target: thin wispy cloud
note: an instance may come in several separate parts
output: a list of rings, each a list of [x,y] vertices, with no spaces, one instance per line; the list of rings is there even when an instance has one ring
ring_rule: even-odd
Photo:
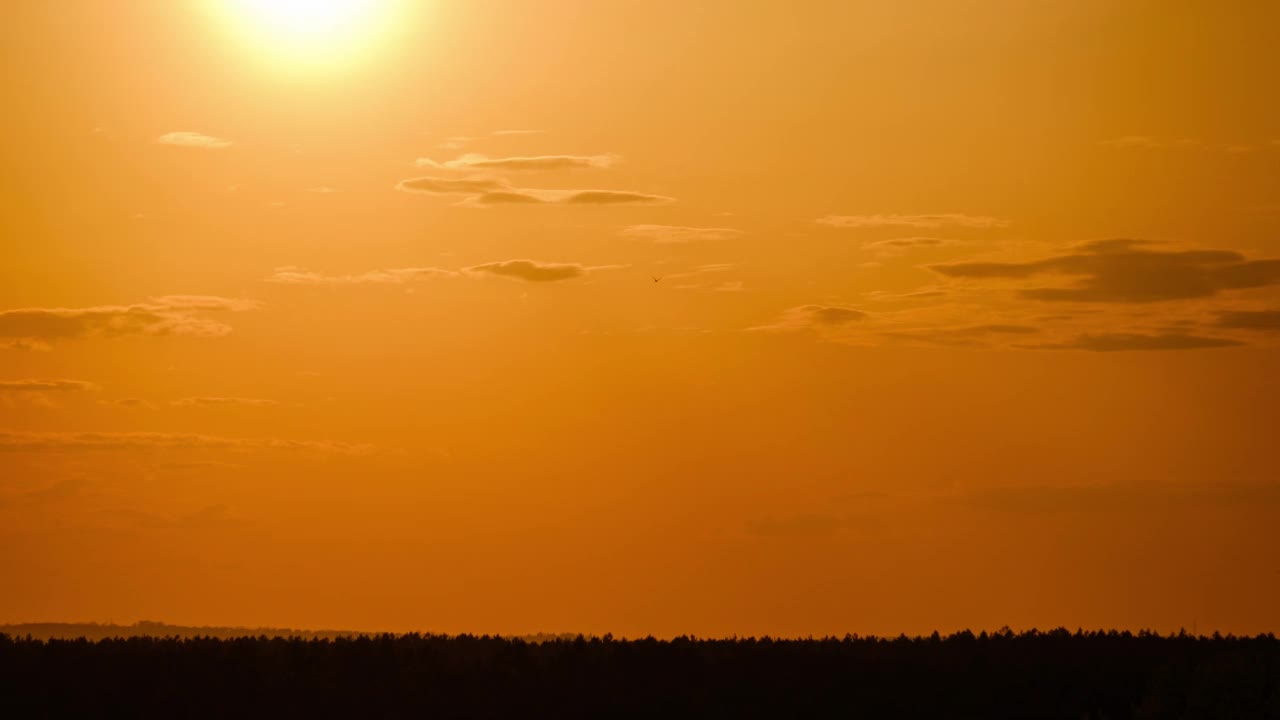
[[[327,275],[296,267],[291,266],[276,269],[265,281],[278,284],[324,286],[377,285],[400,285],[440,278],[458,277],[459,272],[433,267],[417,267],[374,270],[358,274],[338,275]]]
[[[631,204],[659,204],[673,202],[673,197],[629,191],[603,190],[574,190],[553,194],[550,201],[564,204],[577,205],[608,205]]]
[[[60,392],[83,392],[95,390],[96,386],[92,383],[78,380],[58,379],[25,379],[19,380],[0,381],[0,393],[37,393]]]
[[[1028,325],[993,323],[954,327],[923,328],[899,331],[890,330],[879,333],[882,337],[930,345],[952,347],[988,347],[996,340],[1002,337],[1016,337],[1037,334],[1041,332],[1040,328]]]
[[[1239,310],[1221,311],[1215,325],[1224,328],[1264,331],[1280,330],[1280,310],[1243,311]]]
[[[157,407],[152,403],[144,399],[130,397],[111,400],[100,401],[99,404],[104,405],[132,409],[154,409]]]
[[[24,308],[0,311],[0,338],[24,339],[37,342],[86,337],[116,337],[134,335],[164,336],[171,335],[214,337],[225,335],[231,331],[230,326],[199,313],[213,311],[237,312],[255,309],[259,305],[253,301],[212,296],[176,295],[153,298],[145,303],[120,306],[111,305],[82,308]]]
[[[206,150],[219,150],[231,147],[235,143],[226,139],[191,131],[176,131],[159,136],[156,140],[158,144]]]
[[[938,228],[948,226],[979,229],[1002,228],[1011,225],[1008,220],[987,216],[978,216],[956,213],[909,215],[901,214],[841,215],[828,215],[814,221],[821,225],[838,228],[868,228],[889,227]]]
[[[476,195],[510,189],[510,184],[504,180],[494,179],[450,178],[432,177],[419,177],[404,180],[397,184],[396,188],[404,192],[440,195]]]
[[[1026,349],[1045,350],[1077,350],[1095,352],[1200,350],[1201,349],[1233,347],[1244,344],[1234,339],[1178,333],[1144,334],[1140,333],[1100,333],[1087,334],[1065,342],[1018,346]]]
[[[414,163],[419,167],[456,170],[522,171],[526,172],[609,168],[620,160],[620,156],[609,154],[584,156],[566,155],[521,156],[511,157],[490,157],[478,154],[467,154],[453,160],[440,162],[427,158],[420,158]]]
[[[192,433],[138,432],[35,432],[0,430],[0,451],[62,452],[109,451],[129,449],[184,450],[229,450],[256,451],[269,450],[302,451],[351,455],[368,453],[373,449],[367,445],[273,438],[253,438],[229,437]]]
[[[867,313],[855,308],[840,306],[810,304],[786,309],[773,324],[748,328],[754,331],[790,331],[810,329],[827,329],[838,328],[865,321],[871,316]]]
[[[949,278],[981,281],[1006,279],[1023,280],[1049,275],[1078,279],[1074,285],[1063,287],[1036,287],[1019,289],[1018,294],[1023,298],[1046,301],[1117,303],[1141,303],[1209,297],[1226,290],[1254,288],[1280,284],[1280,259],[1250,260],[1238,252],[1223,250],[1170,250],[1148,249],[1159,244],[1135,240],[1117,239],[1085,243],[1072,253],[1023,262],[963,262],[929,265],[930,269]]]
[[[211,396],[181,398],[169,404],[177,407],[200,408],[233,407],[253,407],[258,408],[277,407],[280,403],[273,400],[256,398]]]
[[[670,280],[689,278],[700,276],[713,273],[719,273],[728,271],[736,266],[732,263],[713,263],[697,266],[691,269],[677,272],[672,272],[663,274],[664,278]]]
[[[454,136],[445,139],[437,145],[437,149],[448,150],[459,150],[467,146],[474,138],[466,136]]]
[[[566,263],[549,263],[523,259],[483,264],[467,268],[467,272],[479,274],[488,274],[521,281],[538,283],[562,281],[582,277],[588,271],[583,265]]]
[[[1117,148],[1140,149],[1155,149],[1169,146],[1168,142],[1152,136],[1136,135],[1129,135],[1111,139],[1098,141],[1098,145]],[[1186,144],[1192,144],[1189,140]]]
[[[460,204],[473,207],[491,207],[507,205],[569,205],[592,206],[629,205],[649,205],[670,203],[675,200],[669,197],[629,191],[601,190],[554,190],[532,189],[512,189],[484,193],[470,197]]]
[[[942,247],[953,243],[950,239],[931,237],[905,237],[901,238],[893,238],[864,243],[860,246],[866,250],[886,252],[903,251],[914,249]]]
[[[648,224],[626,226],[617,233],[624,237],[648,241],[657,244],[685,244],[689,243],[728,240],[739,237],[743,232],[737,229],[714,227],[694,227]]]
[[[427,176],[407,179],[397,184],[396,188],[404,192],[434,195],[454,195],[465,196],[460,205],[470,207],[495,207],[517,205],[578,205],[582,206],[637,205],[660,204],[675,202],[671,197],[631,191],[588,189],[589,190],[517,188],[505,180],[496,178],[447,178]]]

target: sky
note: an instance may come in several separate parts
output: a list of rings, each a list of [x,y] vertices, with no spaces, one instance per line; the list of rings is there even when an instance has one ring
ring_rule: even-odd
[[[581,632],[628,636],[885,634],[1064,627],[1251,632],[1280,631],[1280,381],[1280,113],[1274,3],[1197,1],[541,0],[11,0],[0,9],[0,570],[0,622],[101,621],[484,633]]]

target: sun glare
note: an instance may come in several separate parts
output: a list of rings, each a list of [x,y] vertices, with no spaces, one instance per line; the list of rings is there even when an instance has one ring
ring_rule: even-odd
[[[241,37],[257,46],[258,50],[274,58],[296,64],[328,66],[347,62],[376,44],[379,34],[389,26],[395,0],[222,0],[218,5]]]

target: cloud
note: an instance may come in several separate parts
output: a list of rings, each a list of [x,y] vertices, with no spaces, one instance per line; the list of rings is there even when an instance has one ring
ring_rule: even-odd
[[[1247,504],[1255,506],[1280,504],[1280,483],[1236,483],[1184,485],[1158,483],[1119,483],[1094,485],[1054,485],[1008,486],[977,489],[954,496],[954,500],[978,509],[1023,514],[1030,513],[1095,512],[1139,509],[1150,513],[1153,509],[1175,505],[1191,506],[1203,510],[1206,506]]]
[[[485,206],[527,204],[542,204],[549,201],[531,193],[515,190],[502,190],[498,191],[488,192],[469,198],[463,205],[480,207]]]
[[[257,302],[211,296],[176,295],[153,298],[144,303],[120,306],[99,306],[84,308],[28,308],[0,311],[0,338],[16,338],[38,343],[59,339],[92,337],[116,337],[130,335],[215,337],[225,335],[232,330],[228,325],[197,315],[203,311],[243,311],[258,308]]]
[[[202,408],[215,407],[274,407],[280,405],[277,401],[265,399],[234,397],[206,396],[204,397],[189,397],[174,401],[170,404],[179,407],[198,407]]]
[[[405,192],[438,195],[463,195],[467,197],[460,205],[472,207],[485,207],[522,204],[607,205],[630,204],[659,204],[675,201],[669,197],[630,191],[606,190],[567,190],[524,188],[513,187],[505,180],[494,178],[445,178],[428,176],[402,180],[395,188]]]
[[[718,241],[736,238],[743,233],[739,230],[727,228],[676,226],[648,224],[626,226],[617,232],[621,236],[649,241],[658,244],[680,244],[709,241]]]
[[[1099,145],[1121,148],[1135,148],[1152,149],[1164,147],[1165,143],[1155,137],[1147,136],[1130,135],[1108,140],[1103,140],[1098,142]]]
[[[955,213],[929,214],[912,215],[890,214],[856,215],[829,215],[815,220],[818,224],[840,228],[897,227],[932,228],[951,226],[969,228],[1001,228],[1009,226],[1009,221],[989,216],[973,216]]]
[[[164,529],[197,530],[239,528],[251,525],[246,519],[232,515],[226,505],[216,504],[191,513],[171,518],[131,509],[113,511],[112,514],[127,521],[135,527],[149,529]]]
[[[675,199],[665,196],[628,191],[600,190],[580,190],[571,192],[558,201],[565,204],[594,205],[639,204],[657,204],[671,202]]]
[[[43,352],[51,350],[52,346],[47,342],[30,338],[18,338],[14,339],[4,339],[0,340],[0,350],[35,352]]]
[[[451,178],[429,177],[419,177],[404,180],[397,184],[396,188],[404,192],[434,194],[452,194],[475,195],[509,189],[509,184],[502,180],[496,179]]]
[[[576,264],[542,263],[530,260],[520,259],[490,263],[471,267],[466,270],[472,273],[485,273],[530,282],[551,282],[571,279],[583,276],[588,271],[583,266]]]
[[[943,246],[952,243],[949,239],[930,237],[904,237],[888,239],[865,243],[861,247],[868,250],[902,250]]]
[[[1124,149],[1181,149],[1197,147],[1201,145],[1201,141],[1191,138],[1165,139],[1152,136],[1130,135],[1113,139],[1099,141],[1098,145]]]
[[[912,301],[950,296],[949,291],[931,288],[922,289],[901,293],[885,291],[871,291],[865,294],[868,299],[878,302],[893,302]]]
[[[777,322],[770,325],[749,328],[750,330],[781,331],[808,329],[830,329],[839,328],[864,321],[870,317],[868,313],[848,307],[810,304],[785,310]]]
[[[80,493],[88,483],[84,478],[76,477],[59,480],[45,487],[15,494],[4,497],[0,496],[0,507],[28,505],[37,505],[48,502],[54,502],[70,498]]]
[[[836,326],[864,320],[868,315],[864,312],[849,308],[834,306],[806,305],[796,309],[802,314],[811,319],[814,324],[826,326]]]
[[[57,392],[82,392],[96,389],[95,385],[86,381],[59,379],[28,379],[24,380],[0,381],[0,393],[34,393]]]
[[[466,136],[453,136],[446,139],[437,145],[437,148],[445,150],[458,150],[463,148],[471,142],[474,138]]]
[[[135,409],[155,409],[155,405],[146,400],[138,398],[123,398],[114,400],[100,401],[100,404]]]
[[[280,284],[326,286],[381,284],[399,285],[436,278],[458,276],[458,272],[434,267],[418,267],[375,270],[355,275],[326,275],[291,266],[276,269],[265,281]]]
[[[150,302],[175,310],[207,310],[240,312],[257,309],[261,305],[257,302],[243,299],[233,299],[214,296],[190,295],[170,295],[152,298]]]
[[[620,160],[620,156],[608,154],[586,156],[566,155],[526,156],[492,158],[478,154],[466,154],[454,160],[439,162],[426,158],[420,158],[414,163],[419,167],[426,167],[459,170],[488,170],[511,171],[550,171],[593,168],[608,168]]]
[[[732,269],[736,266],[731,263],[714,263],[698,266],[685,272],[671,273],[663,277],[670,279],[685,278],[712,273],[724,272]]]
[[[1218,314],[1217,327],[1250,330],[1280,330],[1280,310],[1266,310],[1264,311],[1223,311]]]
[[[977,347],[986,346],[1000,337],[1021,336],[1039,333],[1040,329],[1032,326],[1007,323],[988,323],[952,328],[935,328],[901,331],[888,331],[880,333],[886,337],[929,344],[956,347]]]
[[[0,451],[57,452],[125,450],[132,449],[175,450],[200,450],[204,449],[252,451],[257,450],[287,450],[342,454],[364,454],[371,451],[370,446],[327,442],[290,440],[275,438],[235,438],[198,434],[147,432],[29,432],[0,430]]]
[[[1042,275],[1058,275],[1082,278],[1072,287],[1029,287],[1018,292],[1022,297],[1034,300],[1117,303],[1139,303],[1209,297],[1223,290],[1254,288],[1280,283],[1280,259],[1248,260],[1238,252],[1218,250],[1163,251],[1146,249],[1150,242],[1119,239],[1093,242],[1078,247],[1077,252],[1020,263],[998,262],[967,262],[929,265],[930,270],[951,278],[976,279],[1025,279]]]
[[[179,131],[168,133],[160,136],[155,140],[159,144],[209,150],[225,149],[233,145],[232,141],[191,131]]]
[[[1078,350],[1094,352],[1152,351],[1187,350],[1241,346],[1241,342],[1225,338],[1207,337],[1178,333],[1145,334],[1135,333],[1099,333],[1095,334],[1085,334],[1067,342],[1033,345],[1019,345],[1024,349],[1049,350]]]

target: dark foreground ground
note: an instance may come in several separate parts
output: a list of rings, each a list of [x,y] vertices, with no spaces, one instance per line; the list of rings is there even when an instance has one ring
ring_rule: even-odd
[[[533,643],[517,639],[407,635],[342,638],[134,638],[96,640],[40,640],[0,635],[0,717],[254,716],[539,718],[592,717],[719,717],[1142,718],[1280,718],[1280,642],[1274,636],[1210,638],[1120,633],[1074,633],[1058,631],[906,639],[855,638],[811,640],[652,640],[580,639]]]

